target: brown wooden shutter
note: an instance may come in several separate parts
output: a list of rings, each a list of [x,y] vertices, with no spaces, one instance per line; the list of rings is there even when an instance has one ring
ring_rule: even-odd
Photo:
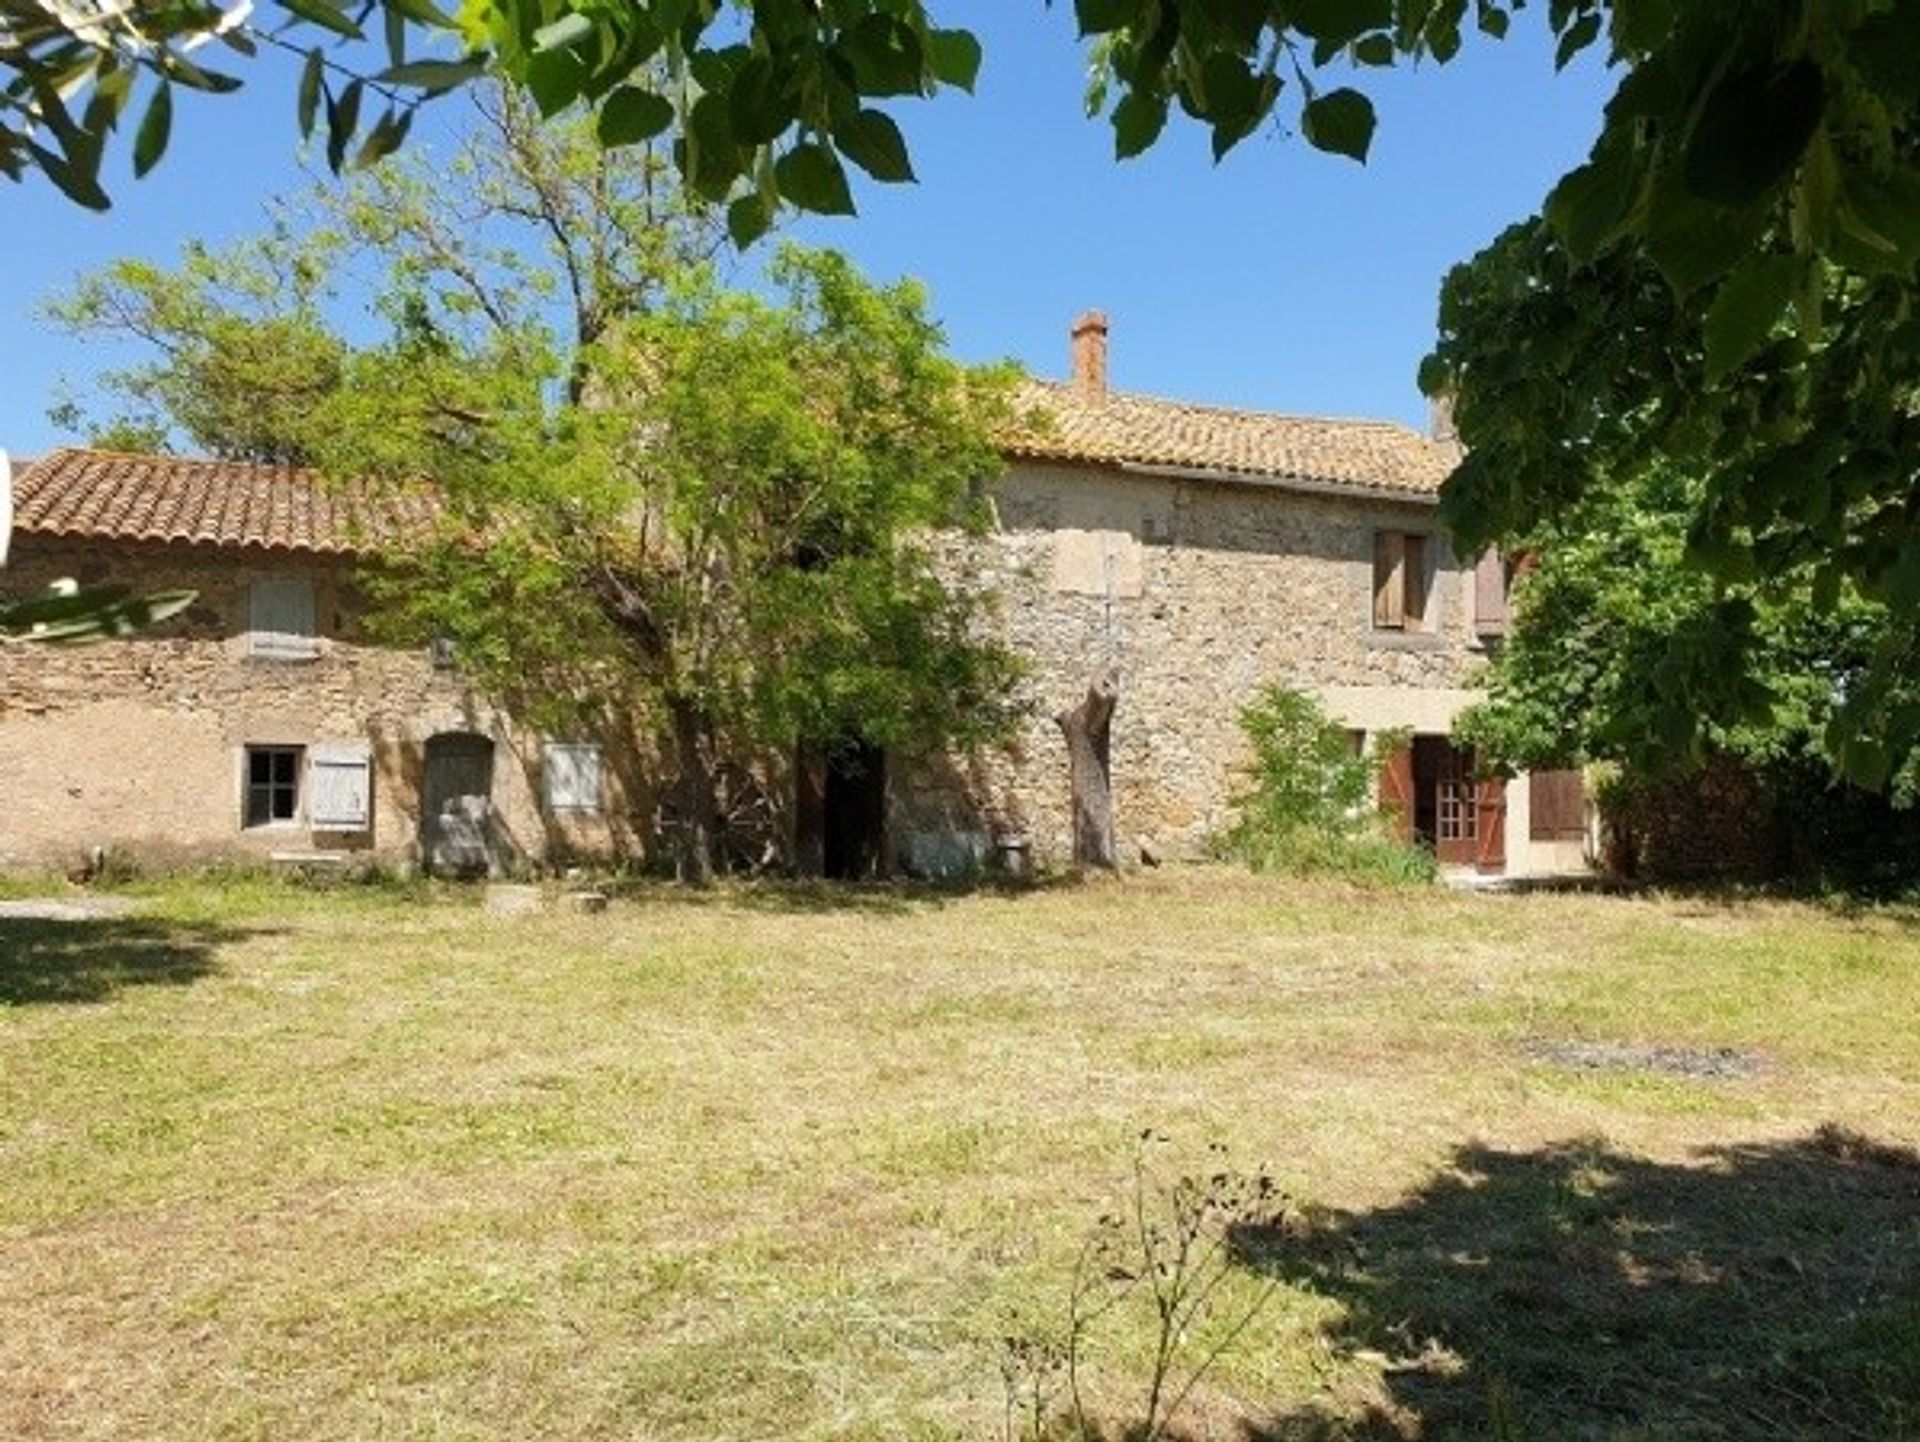
[[[1404,626],[1410,630],[1425,625],[1430,574],[1429,565],[1430,537],[1408,534],[1403,539],[1404,563],[1404,595],[1403,606]]]
[[[1505,847],[1506,779],[1497,775],[1480,777],[1476,785],[1476,839],[1475,866],[1482,873],[1499,873],[1505,869]]]
[[[1538,842],[1579,841],[1586,837],[1585,795],[1582,774],[1577,770],[1532,771],[1529,777],[1529,839]]]
[[[1389,817],[1393,833],[1403,842],[1411,843],[1414,836],[1414,773],[1411,742],[1393,748],[1384,759],[1380,774],[1379,797],[1381,811]]]
[[[1375,534],[1374,561],[1374,626],[1385,629],[1401,629],[1404,625],[1405,570],[1406,566],[1406,537],[1400,532],[1380,531]]]
[[[1506,562],[1497,549],[1490,548],[1480,556],[1475,569],[1475,625],[1478,633],[1490,635],[1505,634],[1509,623],[1508,587]]]

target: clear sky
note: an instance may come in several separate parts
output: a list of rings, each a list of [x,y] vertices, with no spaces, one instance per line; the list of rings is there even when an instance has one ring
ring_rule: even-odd
[[[1270,131],[1249,139],[1216,168],[1201,127],[1176,119],[1153,153],[1116,164],[1108,128],[1083,117],[1084,60],[1067,4],[993,0],[991,9],[951,3],[938,8],[980,33],[988,53],[978,94],[896,104],[921,180],[916,186],[858,185],[859,218],[806,221],[793,234],[847,251],[875,278],[913,275],[927,282],[956,354],[973,361],[1011,356],[1042,377],[1065,372],[1069,321],[1090,306],[1106,310],[1112,326],[1112,381],[1117,387],[1197,401],[1299,413],[1380,417],[1426,424],[1413,372],[1432,339],[1438,285],[1447,268],[1538,207],[1553,180],[1586,157],[1611,81],[1591,55],[1556,76],[1542,15],[1527,11],[1504,43],[1474,36],[1450,66],[1364,75],[1382,118],[1365,168]],[[38,177],[0,190],[0,446],[30,456],[64,440],[46,418],[62,382],[85,403],[93,375],[116,357],[58,335],[38,315],[41,304],[83,271],[125,254],[169,261],[190,237],[217,241],[260,229],[266,200],[302,186],[291,68],[262,61],[243,65],[245,92],[179,106],[171,151],[150,177],[134,182],[126,143],[107,162],[115,209],[101,216],[81,211]],[[443,99],[409,144],[443,145],[463,103]]]

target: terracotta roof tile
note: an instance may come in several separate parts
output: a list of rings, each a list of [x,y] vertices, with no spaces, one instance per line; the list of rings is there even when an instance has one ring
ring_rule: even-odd
[[[1190,468],[1253,481],[1299,481],[1432,498],[1460,458],[1457,448],[1397,423],[1303,417],[1212,407],[1113,391],[1091,392],[1069,383],[1027,381],[1018,403],[1051,417],[1051,426],[1023,428],[1005,443],[1011,455],[1063,461]]]
[[[428,522],[432,509],[420,495],[374,497],[366,488],[329,484],[318,473],[296,467],[138,455],[83,449],[62,449],[15,471],[15,532],[62,537],[186,543],[337,554],[360,553]]]

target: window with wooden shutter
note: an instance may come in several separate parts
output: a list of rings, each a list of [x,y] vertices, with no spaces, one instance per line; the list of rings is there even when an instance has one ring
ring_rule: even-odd
[[[547,806],[552,812],[597,813],[601,808],[602,774],[602,757],[600,748],[594,744],[550,743],[544,748],[543,765]]]
[[[1383,629],[1401,629],[1404,625],[1405,573],[1405,534],[1398,532],[1382,531],[1375,534],[1374,566],[1374,626]]]
[[[254,656],[287,660],[307,660],[319,655],[312,580],[302,577],[261,577],[254,580],[250,588],[249,651]]]
[[[1380,531],[1374,535],[1373,625],[1382,630],[1430,630],[1429,601],[1433,576],[1434,546],[1432,537],[1419,533]]]
[[[1406,630],[1423,628],[1426,622],[1430,572],[1429,562],[1431,546],[1429,537],[1409,534],[1403,537],[1404,577],[1403,623]]]
[[[365,832],[371,827],[371,748],[363,742],[313,745],[309,754],[309,825],[314,831]]]
[[[1583,841],[1586,837],[1587,827],[1583,776],[1577,769],[1548,770],[1529,773],[1529,837],[1537,842]]]
[[[1480,635],[1501,635],[1507,632],[1509,625],[1509,577],[1507,561],[1497,550],[1490,548],[1480,556],[1474,572],[1475,626]]]

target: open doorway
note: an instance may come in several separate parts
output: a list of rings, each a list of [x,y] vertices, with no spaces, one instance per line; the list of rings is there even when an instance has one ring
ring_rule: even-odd
[[[1477,758],[1471,750],[1455,746],[1446,735],[1415,735],[1410,745],[1388,758],[1383,779],[1382,801],[1398,813],[1402,838],[1431,849],[1440,865],[1473,868],[1490,873],[1504,870],[1505,779],[1478,774]]]
[[[838,880],[866,880],[878,875],[882,864],[886,813],[886,755],[884,749],[856,737],[842,737],[824,746],[803,746],[798,753],[796,771],[796,860],[800,871]]]

